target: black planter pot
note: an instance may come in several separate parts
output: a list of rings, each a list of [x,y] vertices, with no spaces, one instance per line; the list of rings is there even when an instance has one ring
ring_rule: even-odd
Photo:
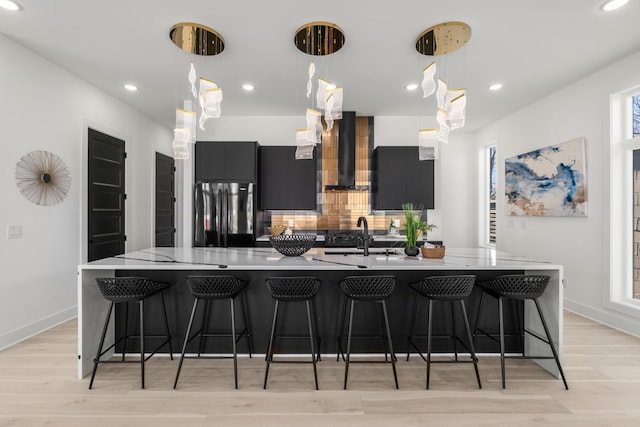
[[[420,251],[419,247],[415,246],[411,246],[413,247],[405,247],[404,251],[407,256],[416,256],[418,255]]]

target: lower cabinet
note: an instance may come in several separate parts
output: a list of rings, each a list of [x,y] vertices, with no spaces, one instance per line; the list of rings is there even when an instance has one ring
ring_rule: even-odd
[[[403,203],[410,202],[425,209],[434,209],[434,160],[419,161],[418,146],[380,146],[375,149],[374,156],[374,208],[378,210],[401,210]]]
[[[317,191],[316,184],[316,159],[295,160],[296,146],[262,146],[260,154],[260,179],[259,183],[260,193],[260,209],[269,210],[316,210]]]

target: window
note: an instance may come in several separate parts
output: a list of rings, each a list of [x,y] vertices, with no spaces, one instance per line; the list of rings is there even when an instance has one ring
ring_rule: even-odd
[[[611,142],[609,202],[610,212],[609,238],[610,242],[609,275],[608,291],[604,300],[605,306],[632,316],[640,317],[640,87],[634,88],[611,96],[611,113],[610,134]]]
[[[478,168],[479,172],[478,187],[478,242],[479,246],[495,248],[497,236],[497,146],[494,142],[479,148],[478,155]]]

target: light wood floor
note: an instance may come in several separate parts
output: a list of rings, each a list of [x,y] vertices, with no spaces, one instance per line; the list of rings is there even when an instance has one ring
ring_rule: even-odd
[[[425,365],[417,356],[407,363],[400,357],[398,368],[401,390],[394,390],[391,369],[386,365],[352,365],[348,392],[342,390],[343,364],[327,357],[319,365],[320,391],[314,391],[311,365],[272,365],[268,391],[262,391],[264,360],[243,358],[239,363],[240,390],[234,390],[231,360],[185,360],[177,391],[171,388],[178,361],[160,357],[151,358],[147,366],[147,389],[139,389],[139,365],[101,365],[92,391],[88,389],[88,378],[76,380],[76,321],[70,321],[4,351],[0,352],[0,426],[112,426],[116,425],[147,426],[208,426],[225,425],[248,426],[379,426],[468,425],[479,426],[512,425],[617,426],[640,425],[640,340],[566,312],[564,368],[571,388],[565,392],[562,383],[529,361],[507,361],[507,390],[501,390],[498,357],[481,357],[479,366],[484,389],[477,390],[472,365],[437,364],[432,369],[431,390],[424,390]]]

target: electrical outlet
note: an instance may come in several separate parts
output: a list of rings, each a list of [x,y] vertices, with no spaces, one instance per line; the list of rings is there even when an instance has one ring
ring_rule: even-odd
[[[21,238],[22,236],[22,226],[20,225],[8,225],[7,228],[7,239],[14,239]]]

